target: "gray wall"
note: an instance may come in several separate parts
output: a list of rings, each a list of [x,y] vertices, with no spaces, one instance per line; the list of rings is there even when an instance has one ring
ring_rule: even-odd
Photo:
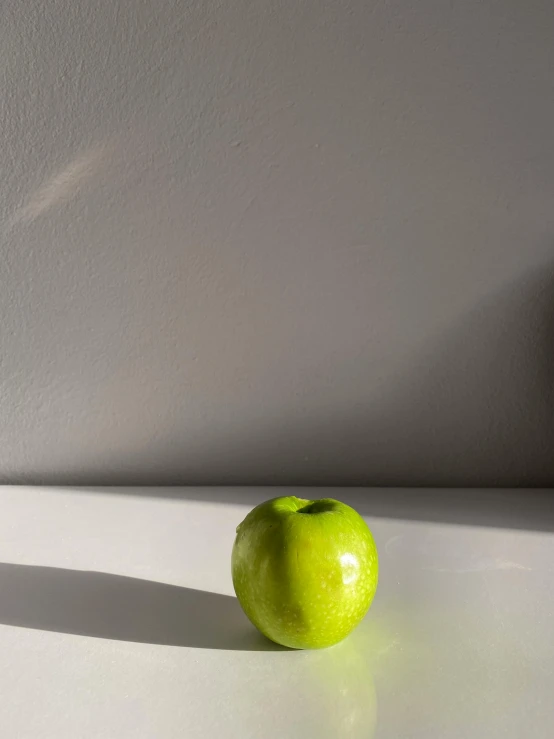
[[[0,479],[5,482],[154,483],[214,482],[546,485],[554,481],[553,383],[554,379],[554,96],[553,71],[554,5],[548,0],[489,0],[390,0],[237,0],[233,2],[165,0],[7,0],[1,10],[0,287]]]

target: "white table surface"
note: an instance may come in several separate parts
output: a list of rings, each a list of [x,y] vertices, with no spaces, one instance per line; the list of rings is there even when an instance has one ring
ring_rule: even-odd
[[[308,652],[281,650],[259,636],[246,620],[233,596],[229,558],[236,526],[255,503],[286,491],[271,489],[109,489],[101,490],[0,487],[0,696],[0,736],[7,739],[228,739],[312,739],[363,737],[367,739],[481,739],[554,737],[554,537],[551,526],[554,497],[530,498],[519,509],[538,513],[533,522],[514,515],[525,490],[498,500],[496,519],[508,527],[494,528],[495,510],[473,512],[453,493],[453,508],[443,503],[450,491],[434,492],[436,506],[424,491],[302,490],[304,497],[334,496],[355,505],[367,518],[380,551],[380,585],[368,617],[348,639],[332,649]],[[487,499],[487,493],[471,493],[473,502]],[[445,521],[409,520],[436,517]]]

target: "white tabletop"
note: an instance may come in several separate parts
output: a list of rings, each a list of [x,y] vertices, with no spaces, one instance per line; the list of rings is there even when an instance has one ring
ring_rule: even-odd
[[[274,489],[139,489],[101,490],[0,487],[0,695],[0,736],[9,739],[228,739],[313,739],[362,737],[369,739],[485,739],[553,736],[554,728],[554,536],[551,529],[554,498],[545,493],[540,499],[524,490],[491,499],[491,493],[468,493],[465,506],[459,492],[439,491],[432,495],[426,491],[302,490],[303,497],[333,496],[355,505],[369,523],[380,551],[380,585],[368,617],[345,642],[328,650],[302,652],[279,649],[257,634],[246,620],[233,596],[230,574],[230,552],[236,526],[255,502],[286,492]],[[530,510],[537,514],[532,521],[522,514]]]

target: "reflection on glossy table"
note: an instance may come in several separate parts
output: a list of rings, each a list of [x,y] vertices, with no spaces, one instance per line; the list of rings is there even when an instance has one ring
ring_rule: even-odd
[[[235,528],[252,506],[266,498],[296,491],[258,488],[67,489],[0,487],[0,652],[2,656],[0,736],[18,739],[191,739],[200,738],[311,739],[363,737],[367,739],[486,739],[552,736],[554,721],[554,498],[550,493],[498,492],[411,491],[302,489],[302,497],[337,497],[357,507],[372,528],[380,553],[380,585],[369,615],[345,642],[328,650],[301,652],[281,649],[259,636],[245,619],[233,595],[230,574],[230,554]]]

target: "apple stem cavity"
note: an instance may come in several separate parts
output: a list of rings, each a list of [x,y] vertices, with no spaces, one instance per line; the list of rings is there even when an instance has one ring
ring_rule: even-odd
[[[298,509],[296,512],[302,514],[314,514],[327,512],[332,511],[334,507],[333,503],[326,500],[319,500],[315,501],[311,501],[306,505]]]

